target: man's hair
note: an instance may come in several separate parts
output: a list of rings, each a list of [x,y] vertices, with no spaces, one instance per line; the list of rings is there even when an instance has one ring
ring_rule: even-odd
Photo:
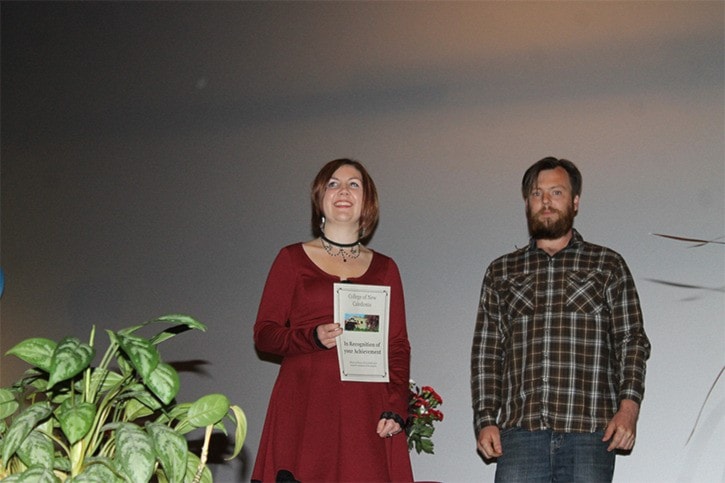
[[[580,171],[571,161],[564,159],[558,159],[554,157],[547,157],[538,161],[528,168],[523,177],[521,186],[523,198],[527,199],[538,178],[538,176],[541,171],[554,169],[558,167],[562,168],[568,173],[572,190],[572,198],[581,194],[582,186],[582,176]]]
[[[311,223],[314,236],[318,236],[322,234],[320,226],[323,215],[322,204],[327,184],[337,169],[345,165],[352,166],[360,172],[363,191],[363,204],[359,223],[361,240],[368,240],[372,235],[379,219],[379,202],[375,183],[363,165],[358,161],[345,158],[332,160],[323,166],[316,176],[311,187],[311,198],[312,212]]]

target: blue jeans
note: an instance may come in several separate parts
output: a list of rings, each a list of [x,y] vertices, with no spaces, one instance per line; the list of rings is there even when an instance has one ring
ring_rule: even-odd
[[[502,450],[504,454],[498,458],[495,479],[496,483],[523,482],[561,482],[566,483],[579,482],[588,483],[612,481],[615,462],[615,452],[607,452],[608,443],[602,442],[603,431],[592,433],[559,433],[551,430],[529,431],[518,428],[508,428],[501,431]]]

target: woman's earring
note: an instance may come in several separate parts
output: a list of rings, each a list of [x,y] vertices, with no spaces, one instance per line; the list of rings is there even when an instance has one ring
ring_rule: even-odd
[[[326,220],[324,216],[321,217],[320,227],[320,231],[324,233],[324,229],[326,221]]]

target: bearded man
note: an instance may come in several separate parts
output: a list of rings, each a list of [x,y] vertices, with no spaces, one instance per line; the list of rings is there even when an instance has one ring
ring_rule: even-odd
[[[477,447],[485,459],[497,461],[496,482],[523,481],[612,482],[616,451],[631,451],[634,445],[650,344],[644,330],[639,300],[632,276],[623,258],[611,249],[586,242],[572,226],[579,207],[583,177],[577,167],[568,160],[547,157],[532,165],[524,175],[522,183],[530,240],[527,246],[497,259],[490,264],[484,276],[472,347],[471,368],[472,399]]]

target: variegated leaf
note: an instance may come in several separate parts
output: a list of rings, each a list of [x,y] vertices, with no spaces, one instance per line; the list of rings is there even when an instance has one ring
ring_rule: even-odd
[[[32,431],[23,441],[17,451],[17,455],[24,464],[29,467],[35,466],[53,470],[54,460],[54,448],[52,440],[44,434],[38,431]]]
[[[129,386],[127,391],[120,395],[119,399],[123,400],[130,399],[136,399],[143,404],[153,410],[161,408],[161,404],[159,400],[151,394],[143,384],[139,383]]]
[[[158,351],[148,340],[140,337],[129,335],[122,335],[118,334],[118,340],[119,344],[123,350],[128,356],[133,366],[145,380],[157,366],[159,364],[160,358]]]
[[[6,354],[16,356],[22,360],[47,372],[50,372],[51,363],[51,359],[56,346],[54,341],[44,338],[30,338],[21,342],[9,350]]]
[[[151,415],[154,411],[145,405],[141,403],[138,399],[129,399],[125,405],[124,414],[124,420],[131,421]]]
[[[186,483],[196,483],[195,477],[197,472],[201,471],[201,476],[197,483],[213,483],[213,479],[209,468],[205,466],[201,467],[201,461],[199,457],[193,453],[189,452],[187,460],[187,467],[183,482]]]
[[[94,404],[81,402],[75,404],[68,398],[59,408],[56,413],[58,419],[62,430],[71,445],[85,436],[91,428],[96,412],[96,407]]]
[[[171,323],[185,326],[191,329],[206,331],[206,326],[190,316],[182,314],[167,314],[169,315],[160,316],[150,322],[157,323],[155,322]]]
[[[132,483],[145,483],[149,481],[152,475],[156,458],[152,440],[147,433],[137,426],[129,423],[125,423],[120,425],[116,431],[116,451],[115,460],[117,470],[122,474]]]
[[[52,388],[56,383],[66,380],[76,375],[89,366],[94,356],[94,349],[87,344],[80,342],[77,338],[71,337],[65,337],[58,345],[53,353],[50,366],[50,374],[48,384],[48,389]]]
[[[19,406],[12,391],[8,389],[2,388],[0,390],[0,420],[4,419],[15,413]]]
[[[72,479],[72,483],[122,483],[125,481],[111,469],[113,465],[111,460],[104,458],[96,458],[90,464],[86,465],[83,471]]]
[[[37,425],[51,414],[52,410],[50,406],[46,401],[32,405],[18,415],[9,428],[3,439],[2,456],[2,461],[7,462],[17,450],[28,435]]]
[[[128,335],[134,333],[139,329],[155,323],[177,324],[175,328],[168,329],[153,338],[152,342],[156,344],[186,330],[193,329],[206,331],[206,326],[188,315],[178,314],[169,314],[152,319],[140,324],[123,329],[118,332],[121,335]],[[161,336],[162,340],[158,340]]]
[[[104,393],[116,386],[123,380],[122,376],[116,372],[101,368],[96,368],[92,370],[90,384],[90,393],[95,395],[97,393]],[[82,392],[84,381],[81,380],[77,382],[75,387],[78,392]]]
[[[165,404],[169,404],[178,393],[180,386],[180,380],[177,372],[173,367],[165,363],[160,363],[151,373],[147,379],[145,379],[146,384],[159,399]]]
[[[177,325],[159,333],[150,340],[155,346],[185,331],[192,329],[203,331],[206,331],[206,326],[197,321],[193,318],[189,316],[178,314],[173,314],[160,317],[149,322],[150,323],[155,323],[159,322],[166,323],[173,323]]]
[[[60,483],[61,480],[54,474],[52,470],[38,467],[34,467],[26,470],[20,474],[13,475],[3,479],[3,483]]]
[[[151,423],[146,426],[147,431],[152,437],[157,457],[163,468],[168,480],[172,482],[178,482],[182,481],[186,471],[188,447],[186,439],[175,431],[164,425]]]

